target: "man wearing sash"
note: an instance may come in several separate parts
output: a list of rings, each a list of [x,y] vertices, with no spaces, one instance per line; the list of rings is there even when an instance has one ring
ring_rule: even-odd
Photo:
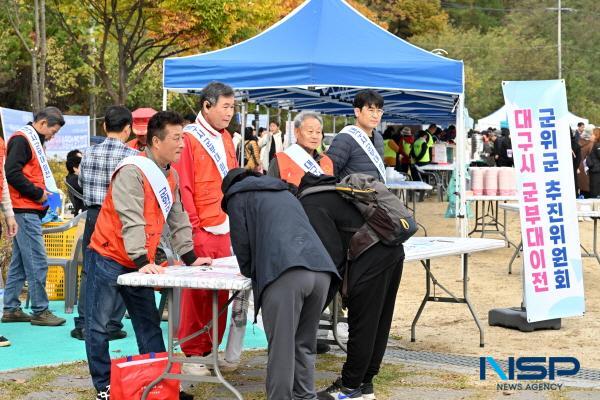
[[[116,284],[119,275],[135,271],[153,274],[165,272],[163,268],[155,264],[154,260],[165,222],[170,228],[172,246],[187,265],[210,264],[210,258],[198,258],[193,250],[192,231],[188,217],[181,203],[177,174],[169,165],[179,159],[183,146],[182,118],[176,113],[165,111],[153,115],[148,126],[148,145],[145,156],[131,156],[126,158],[117,166],[100,212],[90,245],[90,266],[87,277],[85,333],[86,349],[91,376],[100,400],[109,398],[110,369],[109,336],[107,325],[113,312],[117,292],[122,296],[132,321],[140,353],[161,352],[165,350],[153,288],[120,286]]]
[[[356,125],[351,125],[344,128],[335,136],[326,154],[333,160],[335,176],[339,179],[353,173],[362,173],[371,175],[385,182],[385,167],[383,163],[383,138],[375,130],[382,118],[384,101],[382,96],[373,90],[362,90],[356,94],[353,104],[356,121]]]
[[[316,150],[320,145],[323,139],[322,126],[322,119],[317,113],[305,111],[298,114],[294,119],[294,132],[296,139],[296,144],[292,145],[283,151],[275,154],[275,158],[271,162],[269,166],[268,175],[276,177],[294,185],[298,186],[305,173],[309,172],[315,175],[333,175],[333,164],[330,158],[326,155],[320,155]]]
[[[62,113],[55,107],[47,107],[35,114],[33,121],[13,134],[8,142],[5,170],[15,218],[19,228],[13,242],[13,249],[4,296],[4,310],[1,322],[29,322],[33,325],[50,326],[58,326],[65,323],[65,319],[55,316],[48,308],[48,299],[45,287],[48,268],[46,253],[42,233],[41,219],[48,209],[45,203],[50,193],[57,193],[58,189],[47,160],[43,146],[44,142],[52,139],[65,123]],[[32,316],[22,311],[19,296],[26,280],[29,285],[29,294],[31,301]]]
[[[194,249],[198,255],[214,258],[231,256],[228,217],[220,206],[222,197],[221,184],[224,177],[230,169],[237,167],[237,160],[231,136],[226,130],[234,113],[234,92],[232,88],[220,82],[211,82],[200,93],[201,110],[197,116],[195,123],[184,127],[184,148],[179,162],[173,165],[180,177],[181,193],[183,205],[189,216],[193,231]],[[205,326],[212,319],[212,295],[210,291],[196,290],[182,290],[181,301],[181,314],[178,337],[182,338],[191,335]],[[212,351],[212,339],[221,341],[225,329],[226,312],[219,319],[219,338],[214,338],[207,332],[182,344],[182,350],[188,356],[204,356]],[[199,365],[194,370],[185,372],[201,375],[209,373],[205,366]],[[219,293],[219,308],[223,307],[228,297],[228,292],[224,291]],[[195,368],[195,364],[185,364],[186,368]]]

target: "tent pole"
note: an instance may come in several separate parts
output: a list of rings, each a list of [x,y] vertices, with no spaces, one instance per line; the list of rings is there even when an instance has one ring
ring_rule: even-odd
[[[459,201],[455,203],[457,207],[456,214],[459,219],[460,237],[467,237],[468,233],[468,224],[465,195],[466,191],[466,178],[464,168],[467,161],[465,148],[466,140],[466,136],[464,108],[464,92],[459,97],[459,102],[456,111],[457,115],[456,120],[456,128],[457,132],[456,139],[456,159],[454,172],[458,186],[457,191],[459,195]]]
[[[334,114],[333,118],[332,129],[332,133],[336,134],[336,117]]]
[[[240,115],[241,113],[240,130],[241,138],[239,151],[240,157],[240,167],[243,168],[245,164],[244,162],[245,142],[246,115],[247,110],[246,109],[246,100],[242,98],[241,106],[241,110]]]
[[[167,110],[167,97],[168,99],[167,89],[163,89],[162,107],[162,110],[165,111]]]

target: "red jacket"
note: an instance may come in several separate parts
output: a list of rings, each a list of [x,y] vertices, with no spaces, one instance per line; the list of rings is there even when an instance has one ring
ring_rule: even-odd
[[[184,207],[189,216],[193,231],[197,232],[201,228],[219,225],[226,221],[226,215],[221,208],[221,202],[223,195],[221,191],[222,178],[210,155],[198,141],[190,133],[184,132],[184,147],[179,162],[171,164],[179,174],[179,180],[181,196]],[[228,169],[238,168],[236,154],[230,134],[224,129],[222,133]]]

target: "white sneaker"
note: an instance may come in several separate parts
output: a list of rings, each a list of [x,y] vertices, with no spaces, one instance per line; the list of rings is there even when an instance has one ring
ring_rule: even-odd
[[[233,372],[237,370],[239,366],[239,361],[237,362],[230,362],[226,360],[223,356],[219,356],[218,362],[219,368],[220,371],[225,372]]]
[[[182,374],[198,376],[210,376],[211,374],[210,370],[204,364],[188,363],[184,363],[182,366]]]

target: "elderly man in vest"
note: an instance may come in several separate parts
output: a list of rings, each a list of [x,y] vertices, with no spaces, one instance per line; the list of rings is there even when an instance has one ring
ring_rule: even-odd
[[[170,228],[173,247],[187,265],[200,265],[210,263],[210,258],[198,258],[193,250],[192,231],[188,217],[181,204],[177,173],[169,165],[179,159],[183,146],[182,118],[176,113],[165,111],[153,115],[148,126],[148,145],[145,156],[131,156],[126,158],[117,166],[100,212],[90,245],[90,267],[88,271],[86,299],[85,339],[89,368],[99,399],[109,398],[110,373],[109,334],[107,326],[114,309],[114,302],[120,292],[132,320],[140,353],[161,352],[165,350],[153,288],[120,286],[116,284],[119,275],[135,271],[152,274],[162,273],[165,269],[153,263],[165,221]]]
[[[333,160],[335,176],[339,179],[353,173],[362,173],[371,175],[385,182],[385,167],[383,161],[383,138],[375,129],[380,123],[383,113],[384,98],[374,90],[362,90],[356,94],[353,103],[356,120],[356,125],[349,125],[344,128],[336,135],[327,151],[327,155]]]
[[[46,202],[49,194],[59,192],[43,148],[44,142],[53,138],[65,123],[62,113],[56,107],[48,107],[35,114],[33,123],[28,124],[13,134],[8,142],[5,170],[13,209],[19,229],[13,241],[13,249],[4,296],[4,311],[1,319],[3,323],[14,322],[29,322],[33,325],[50,326],[58,326],[65,323],[65,319],[55,316],[48,308],[48,297],[45,289],[48,264],[42,234],[41,219],[47,210]],[[33,314],[29,315],[22,311],[19,296],[26,280],[29,285],[29,293]]]
[[[194,249],[198,255],[216,258],[231,256],[229,226],[229,219],[220,206],[222,197],[221,186],[222,180],[230,169],[237,167],[237,160],[231,136],[226,130],[233,116],[235,108],[233,89],[227,85],[219,82],[211,82],[200,93],[201,110],[197,116],[196,122],[184,127],[184,141],[185,145],[180,161],[173,165],[180,177],[181,192],[183,205],[189,216],[193,231]],[[183,338],[203,328],[212,318],[212,296],[209,291],[197,290],[183,290],[181,297],[181,316],[178,337]],[[225,329],[226,312],[219,319],[219,338],[212,338],[209,332],[188,341],[181,346],[184,353],[188,356],[204,356],[212,352],[212,339],[221,341]],[[186,373],[205,375],[210,372],[201,364],[185,364]],[[219,308],[224,307],[228,297],[228,291],[222,291],[219,296]]]
[[[296,139],[296,144],[293,144],[283,151],[275,154],[275,158],[271,162],[269,166],[268,175],[276,177],[294,185],[298,186],[305,173],[309,172],[315,175],[333,175],[333,164],[330,158],[326,155],[320,155],[316,150],[321,144],[323,138],[322,125],[323,127],[322,119],[317,113],[305,111],[298,114],[294,119],[294,132]]]

